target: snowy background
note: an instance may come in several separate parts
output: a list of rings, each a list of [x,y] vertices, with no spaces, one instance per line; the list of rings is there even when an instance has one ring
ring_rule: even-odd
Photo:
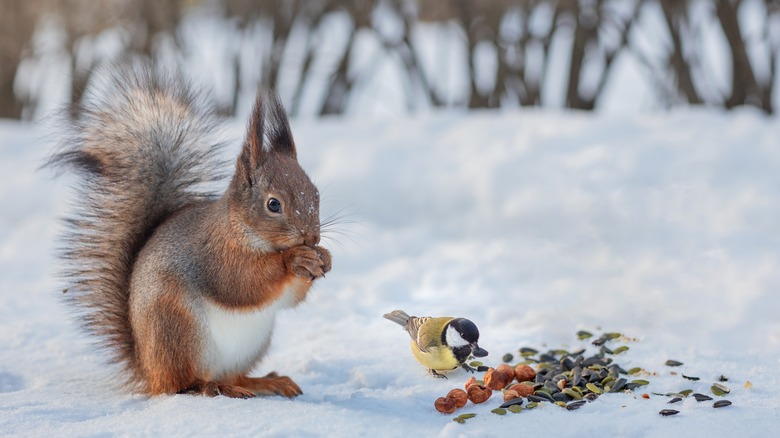
[[[765,435],[779,426],[780,310],[780,174],[779,121],[749,109],[730,112],[683,110],[653,115],[624,115],[520,110],[503,112],[437,113],[411,119],[292,121],[301,162],[323,193],[323,217],[335,214],[345,216],[326,244],[334,253],[334,268],[299,308],[280,313],[271,350],[255,374],[275,370],[293,377],[305,392],[300,398],[214,399],[181,395],[149,398],[124,392],[114,371],[77,328],[60,299],[53,255],[59,223],[69,200],[67,184],[38,169],[46,155],[47,128],[0,121],[0,222],[0,430],[4,436],[206,435],[281,436],[507,436],[511,434],[575,436]],[[465,316],[473,320],[481,329],[480,345],[490,352],[485,363],[497,365],[503,355],[523,346],[572,349],[589,344],[576,340],[576,330],[617,331],[637,340],[617,361],[626,368],[640,366],[658,375],[648,377],[652,384],[632,394],[608,394],[572,413],[552,405],[501,417],[489,412],[500,404],[499,395],[482,405],[469,405],[457,413],[475,412],[477,417],[460,426],[433,409],[434,399],[463,384],[469,375],[459,370],[447,380],[431,379],[409,354],[406,333],[380,315],[397,307],[413,314]],[[729,378],[731,407],[719,409],[688,399],[674,407],[682,412],[674,417],[660,417],[668,397],[640,398],[642,392],[676,392],[688,388],[705,393],[721,373]],[[698,383],[684,380],[671,371],[702,377]],[[686,365],[673,369],[663,365],[668,358]],[[236,121],[233,132],[240,139],[243,121]]]
[[[407,84],[397,53],[384,53],[381,38],[398,31],[399,22],[371,12],[378,33],[357,31],[350,71],[360,71],[342,117],[315,119],[341,46],[350,34],[347,14],[333,13],[309,34],[294,32],[276,88],[290,108],[305,35],[313,35],[318,58],[300,96],[299,116],[291,121],[301,162],[323,194],[322,217],[341,217],[323,242],[334,254],[333,269],[298,309],[280,313],[270,353],[254,372],[260,376],[272,370],[291,376],[305,391],[298,399],[266,398],[239,400],[178,395],[149,398],[122,390],[117,371],[78,329],[62,300],[55,256],[61,218],[72,200],[67,181],[40,169],[57,134],[47,123],[53,110],[69,100],[69,69],[117,54],[126,34],[111,28],[83,37],[67,49],[64,29],[50,23],[38,29],[14,86],[36,104],[32,123],[0,119],[0,436],[513,436],[770,436],[780,425],[780,120],[755,109],[719,110],[730,85],[728,46],[703,1],[694,2],[687,35],[702,97],[711,107],[683,108],[665,66],[670,48],[658,2],[644,2],[625,53],[616,57],[594,112],[563,111],[571,33],[565,26],[551,41],[549,75],[541,84],[541,110],[504,102],[502,110],[465,112],[469,81],[490,88],[496,53],[476,48],[474,78],[461,69],[468,64],[463,30],[452,22],[416,25],[411,35],[424,69],[449,109],[436,109],[416,86]],[[468,317],[479,326],[490,366],[522,347],[576,349],[590,344],[575,337],[578,330],[619,332],[635,340],[617,360],[625,369],[638,366],[650,371],[650,385],[630,394],[609,394],[573,413],[551,405],[502,417],[489,412],[501,403],[498,393],[484,405],[468,405],[457,412],[479,414],[462,426],[434,410],[433,401],[470,377],[460,370],[445,380],[432,379],[411,357],[406,332],[380,316],[397,308],[415,315]],[[186,14],[176,34],[187,50],[181,64],[223,102],[231,98],[231,55],[245,61],[227,158],[236,156],[262,63],[272,52],[253,49],[258,40],[270,45],[266,28],[250,26],[242,36],[234,22],[206,14]],[[772,68],[780,42],[780,15],[758,0],[744,0],[739,17],[756,73],[777,107],[780,86]],[[659,394],[689,389],[707,394],[720,375],[728,376],[732,406],[721,409],[689,399],[673,407]],[[599,71],[597,58],[582,74],[593,79]],[[657,411],[671,406],[681,414],[662,418]],[[664,366],[668,358],[685,363],[678,369]],[[697,383],[682,379],[681,373],[702,377]]]

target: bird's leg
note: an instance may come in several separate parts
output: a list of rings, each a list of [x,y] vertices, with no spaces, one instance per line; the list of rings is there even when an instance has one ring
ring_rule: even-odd
[[[473,373],[477,370],[464,362],[461,366],[463,369],[471,373]]]
[[[447,376],[439,373],[433,369],[429,369],[429,371],[434,377],[438,378],[442,378],[447,379]]]

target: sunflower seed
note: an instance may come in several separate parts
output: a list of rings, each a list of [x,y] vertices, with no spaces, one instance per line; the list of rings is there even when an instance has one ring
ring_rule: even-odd
[[[522,404],[524,400],[521,396],[516,398],[512,399],[505,402],[498,407],[503,408],[507,408],[511,406],[518,405],[518,406]]]
[[[674,367],[683,365],[683,363],[675,360],[667,360],[665,363],[666,366]]]
[[[502,359],[504,363],[508,363],[512,361],[514,358],[512,354],[508,353],[506,353],[503,357]]]
[[[663,410],[659,411],[659,414],[663,416],[668,416],[675,415],[679,413],[679,411],[672,409],[661,409]]]
[[[726,376],[722,375],[720,375],[718,381],[721,382],[727,382],[729,380]]]
[[[719,408],[729,406],[733,403],[728,400],[718,400],[720,401],[716,401],[713,405],[714,408]]]
[[[476,368],[478,372],[485,372],[489,370],[489,367],[487,366],[482,365],[477,367]]]
[[[682,400],[683,399],[679,397],[675,397],[666,403],[671,404],[676,403]]]
[[[689,380],[693,381],[697,381],[701,379],[699,377],[689,376],[682,374],[682,377]]]
[[[706,395],[698,393],[693,393],[692,396],[699,402],[711,400],[713,398]]]
[[[583,406],[583,405],[587,402],[583,400],[580,400],[569,403],[566,407],[567,410],[576,410]]]

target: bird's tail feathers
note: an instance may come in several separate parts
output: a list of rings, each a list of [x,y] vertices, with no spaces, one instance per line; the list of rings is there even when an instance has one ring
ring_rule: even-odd
[[[395,310],[391,312],[383,315],[383,317],[402,326],[406,328],[409,321],[411,317],[405,312],[401,310]]]

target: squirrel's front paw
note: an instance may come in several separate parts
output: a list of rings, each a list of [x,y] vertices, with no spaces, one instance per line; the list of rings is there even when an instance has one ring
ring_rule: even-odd
[[[313,247],[301,245],[288,249],[285,257],[287,267],[298,276],[312,280],[321,277],[331,269],[331,257],[329,252],[324,248],[317,246]]]

